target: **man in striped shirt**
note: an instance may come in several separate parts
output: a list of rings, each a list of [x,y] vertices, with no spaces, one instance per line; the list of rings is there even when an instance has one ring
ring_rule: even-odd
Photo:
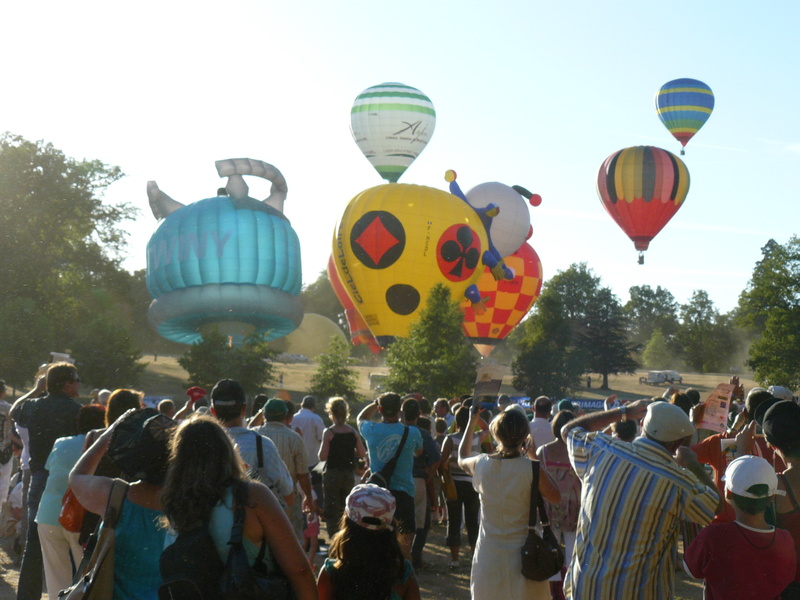
[[[571,462],[583,485],[576,544],[565,582],[566,597],[570,600],[664,600],[672,598],[677,544],[681,521],[689,520],[705,526],[713,519],[719,500],[714,484],[698,462],[695,454],[686,446],[695,428],[680,407],[663,402],[639,401],[603,412],[585,415],[565,425],[561,434],[567,442]],[[624,442],[599,432],[615,421],[643,418],[643,434],[631,443]]]

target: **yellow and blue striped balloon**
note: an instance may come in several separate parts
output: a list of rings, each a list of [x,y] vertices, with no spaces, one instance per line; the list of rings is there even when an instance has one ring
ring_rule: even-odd
[[[674,137],[685,147],[688,142],[707,121],[714,108],[714,95],[709,86],[698,80],[687,78],[682,78],[668,82],[661,87],[655,98],[657,113],[661,121]],[[685,153],[682,147],[681,154]]]

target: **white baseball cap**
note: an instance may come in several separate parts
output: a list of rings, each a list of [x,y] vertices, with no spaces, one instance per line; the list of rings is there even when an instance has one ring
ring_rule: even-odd
[[[662,442],[673,442],[692,435],[695,430],[688,416],[679,406],[663,401],[658,401],[649,405],[642,426],[644,433],[655,440]]]
[[[777,491],[778,479],[774,469],[770,463],[761,457],[746,455],[733,460],[728,466],[723,477],[726,489],[739,496],[750,498],[762,498],[774,496]],[[766,485],[768,489],[767,493],[760,495],[749,491],[754,485]]]

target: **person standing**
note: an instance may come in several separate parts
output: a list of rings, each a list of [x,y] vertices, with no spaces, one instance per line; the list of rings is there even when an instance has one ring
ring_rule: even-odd
[[[322,474],[315,469],[319,461],[318,455],[325,428],[324,420],[316,413],[316,397],[307,394],[301,401],[301,409],[293,415],[292,426],[300,430],[306,451],[307,465],[309,471],[311,484],[317,497],[316,504],[324,510],[324,489],[322,481]]]
[[[306,509],[311,516],[316,512],[312,494],[309,472],[307,468],[307,461],[306,450],[300,435],[294,432],[286,421],[291,421],[291,416],[286,402],[278,398],[272,398],[264,404],[263,413],[267,424],[253,430],[274,442],[279,454],[291,477],[294,489],[298,484],[305,497],[302,503],[296,501],[286,510],[299,542],[303,541],[304,520],[302,511]]]
[[[426,481],[433,468],[434,470],[441,460],[441,452],[427,429],[419,426],[417,422],[420,416],[419,401],[412,397],[408,397],[403,401],[402,408],[406,425],[417,428],[422,436],[423,452],[419,456],[415,456],[412,471],[415,487],[415,519],[416,529],[411,551],[411,558],[414,568],[422,568],[422,555],[430,525],[430,506],[433,499],[428,497]]]
[[[553,442],[556,438],[553,433],[551,424],[549,418],[551,414],[552,404],[551,400],[545,396],[540,396],[533,402],[534,417],[530,424],[530,432],[535,444],[537,448]]]
[[[533,465],[527,454],[530,437],[528,420],[521,411],[510,409],[497,416],[490,425],[491,432],[498,445],[492,453],[475,455],[472,450],[478,414],[471,411],[458,448],[458,465],[470,476],[475,490],[480,496],[480,527],[471,568],[470,585],[471,597],[475,600],[498,598],[506,600],[550,600],[550,588],[547,582],[527,579],[522,574],[522,562],[520,550],[528,534],[528,516],[533,483]],[[538,468],[538,493],[549,502],[558,503],[560,495],[558,489],[546,473]],[[468,408],[462,407],[456,414],[457,421]]]
[[[796,563],[795,549],[791,534],[783,529],[778,529],[765,521],[764,514],[773,502],[779,481],[771,464],[762,458],[746,454],[732,461],[725,471],[725,494],[735,513],[734,521],[711,525],[703,529],[684,552],[684,568],[693,578],[705,580],[705,599],[744,600],[755,598],[777,600],[786,586],[793,582]]]
[[[12,421],[10,415],[11,406],[5,401],[6,391],[5,381],[0,380],[0,502],[5,501],[8,495],[11,473],[13,465],[12,428]]]
[[[347,498],[355,483],[355,458],[364,458],[366,453],[359,435],[347,422],[349,415],[349,405],[343,397],[332,397],[327,402],[326,409],[333,423],[324,433],[319,452],[319,461],[326,461],[323,477],[323,485],[327,502],[323,513],[329,540],[339,529]]]
[[[223,379],[216,383],[211,394],[211,412],[221,423],[232,440],[249,470],[247,475],[267,485],[284,505],[290,505],[294,500],[293,483],[290,475],[280,456],[274,443],[268,438],[261,436],[261,457],[258,456],[259,434],[245,427],[246,398],[242,387],[238,382],[230,379]]]
[[[40,397],[33,397],[42,389],[41,377],[33,390],[16,401],[10,411],[11,417],[20,425],[28,430],[29,439],[31,479],[27,498],[28,508],[26,545],[20,570],[17,600],[37,600],[41,597],[43,581],[42,575],[43,561],[36,520],[39,504],[47,482],[48,473],[45,464],[56,439],[77,434],[77,419],[80,406],[74,399],[78,396],[81,381],[75,366],[66,362],[52,364],[47,371],[45,382],[47,395]]]
[[[407,426],[400,422],[401,396],[390,391],[379,396],[374,402],[367,405],[356,418],[359,430],[367,442],[370,467],[373,473],[379,471],[396,455]],[[398,457],[394,471],[388,482],[388,488],[396,500],[397,507],[395,515],[397,520],[401,547],[406,560],[410,558],[411,548],[416,529],[414,503],[415,487],[413,477],[413,457],[422,454],[422,437],[417,427],[410,427],[405,443]],[[379,412],[382,420],[376,423],[371,420]]]
[[[683,519],[703,525],[710,523],[720,500],[714,485],[693,453],[686,445],[695,431],[688,416],[678,407],[669,403],[640,400],[621,407],[586,415],[570,422],[562,428],[562,436],[566,441],[570,460],[583,486],[574,555],[567,571],[565,593],[567,600],[579,600],[596,598],[626,600],[657,600],[672,598],[678,535]],[[632,443],[622,442],[600,432],[616,421],[643,418],[643,434]]]

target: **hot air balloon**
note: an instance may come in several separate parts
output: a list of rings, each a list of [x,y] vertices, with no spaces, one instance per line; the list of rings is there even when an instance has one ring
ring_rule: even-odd
[[[346,318],[350,332],[351,343],[355,346],[366,344],[373,353],[378,354],[381,349],[368,327],[345,290],[337,272],[334,257],[331,256],[328,263],[327,270],[328,276],[333,290],[337,298],[344,309]]]
[[[474,283],[482,272],[481,257],[488,243],[487,234],[476,212],[466,202],[451,194],[431,187],[403,184],[386,184],[363,191],[351,200],[336,227],[333,242],[333,255],[339,277],[347,293],[381,346],[386,347],[395,336],[404,337],[426,302],[429,289],[439,282],[450,288],[453,297],[458,298],[470,290],[473,301],[480,300]]]
[[[385,83],[365,89],[355,100],[351,110],[351,131],[354,139],[364,155],[383,178],[394,184],[423,150],[433,134],[435,126],[435,110],[429,98],[418,89],[399,83]]]
[[[498,343],[502,340],[514,329],[530,310],[541,292],[543,278],[541,261],[533,248],[525,242],[519,249],[504,260],[515,273],[514,279],[496,281],[487,267],[477,283],[481,297],[485,298],[486,311],[482,314],[477,314],[470,305],[464,306],[464,332],[482,356],[487,357]]]
[[[714,95],[709,86],[698,80],[686,78],[681,78],[669,82],[663,85],[656,95],[655,102],[658,116],[664,125],[681,144],[681,155],[685,154],[684,148],[689,141],[705,123],[713,111],[714,105]]]
[[[163,221],[148,243],[146,283],[153,300],[148,311],[148,321],[164,338],[188,344],[200,341],[206,328],[215,328],[238,345],[249,333],[263,333],[267,339],[275,339],[290,333],[302,322],[303,312],[298,297],[301,286],[301,263],[298,237],[282,211],[287,189],[285,179],[274,166],[249,159],[230,159],[216,162],[219,175],[228,177],[227,187],[217,195],[185,206],[163,193],[153,181],[148,183],[148,194],[154,217]],[[263,202],[250,197],[242,175],[255,175],[272,181],[271,195]]]
[[[636,249],[640,251],[639,263],[643,265],[643,254],[652,240],[681,207],[689,188],[689,173],[684,163],[675,155],[662,149],[650,146],[637,146],[623,149],[612,154],[602,164],[598,174],[597,189],[604,208],[634,243]]]

